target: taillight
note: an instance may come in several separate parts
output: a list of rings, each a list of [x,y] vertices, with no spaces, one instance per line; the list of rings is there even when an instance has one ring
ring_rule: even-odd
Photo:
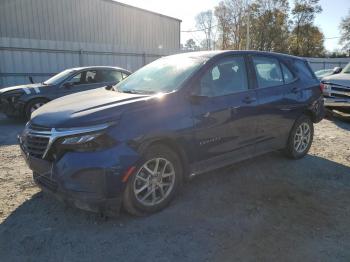
[[[320,83],[320,88],[321,92],[324,92],[325,86],[325,84],[324,83]]]

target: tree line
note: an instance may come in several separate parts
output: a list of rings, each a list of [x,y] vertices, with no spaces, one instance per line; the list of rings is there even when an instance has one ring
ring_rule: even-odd
[[[292,9],[289,5],[288,0],[246,0],[223,0],[212,10],[205,11],[200,13],[196,16],[196,25],[197,29],[205,33],[205,39],[200,43],[203,49],[227,49],[242,50],[247,49],[265,51],[271,51],[291,54],[299,56],[312,57],[320,57],[325,55],[324,42],[325,38],[319,27],[315,25],[314,21],[317,14],[322,12],[322,8],[319,4],[319,0],[295,0]],[[191,39],[185,43],[185,49],[194,49],[198,48],[192,38]],[[350,25],[348,25],[348,34],[344,39],[350,40]]]

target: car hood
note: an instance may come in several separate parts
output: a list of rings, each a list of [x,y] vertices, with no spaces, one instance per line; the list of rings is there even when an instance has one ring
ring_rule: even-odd
[[[349,74],[339,73],[341,74],[337,74],[325,77],[322,80],[322,82],[327,83],[329,83],[337,85],[345,86],[350,87],[350,74]]]
[[[89,126],[90,125],[96,125],[104,123],[117,121],[126,109],[138,102],[145,102],[151,96],[121,93],[100,88],[94,90],[82,92],[75,94],[62,97],[52,101],[33,112],[31,119],[32,123],[43,126],[52,127],[59,127],[63,128]]]
[[[27,94],[29,95],[30,94],[40,93],[40,88],[45,87],[47,87],[47,85],[43,85],[42,83],[37,83],[35,84],[29,84],[16,86],[4,88],[0,89],[0,94],[2,94],[11,91],[22,91]]]

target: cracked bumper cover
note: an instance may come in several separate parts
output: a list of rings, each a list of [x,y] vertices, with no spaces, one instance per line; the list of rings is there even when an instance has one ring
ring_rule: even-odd
[[[118,215],[122,204],[122,193],[126,185],[122,180],[122,176],[125,171],[125,167],[131,166],[138,158],[138,154],[129,148],[121,146],[102,151],[96,152],[68,152],[57,162],[53,162],[33,157],[25,153],[21,146],[22,155],[25,159],[27,164],[33,172],[33,178],[35,182],[43,191],[48,193],[63,202],[84,210],[106,214],[112,216]],[[123,151],[124,157],[120,156]],[[129,153],[127,158],[125,153]]]

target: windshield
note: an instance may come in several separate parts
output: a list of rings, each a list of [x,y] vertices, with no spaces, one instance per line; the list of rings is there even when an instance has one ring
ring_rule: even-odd
[[[204,63],[204,59],[199,57],[190,57],[182,55],[176,55],[159,59],[145,66],[137,71],[121,82],[117,84],[114,88],[115,91],[130,93],[152,94],[157,93],[168,93],[179,89],[182,83],[195,71]]]
[[[348,63],[342,71],[342,73],[344,73],[349,74],[350,72],[350,63]]]
[[[50,78],[43,83],[46,85],[55,85],[60,83],[70,75],[70,74],[75,71],[71,69],[67,69],[54,76]]]
[[[333,73],[333,69],[326,69],[324,70],[320,70],[315,72],[315,75],[319,77],[319,76],[323,76],[328,74],[332,74]]]

